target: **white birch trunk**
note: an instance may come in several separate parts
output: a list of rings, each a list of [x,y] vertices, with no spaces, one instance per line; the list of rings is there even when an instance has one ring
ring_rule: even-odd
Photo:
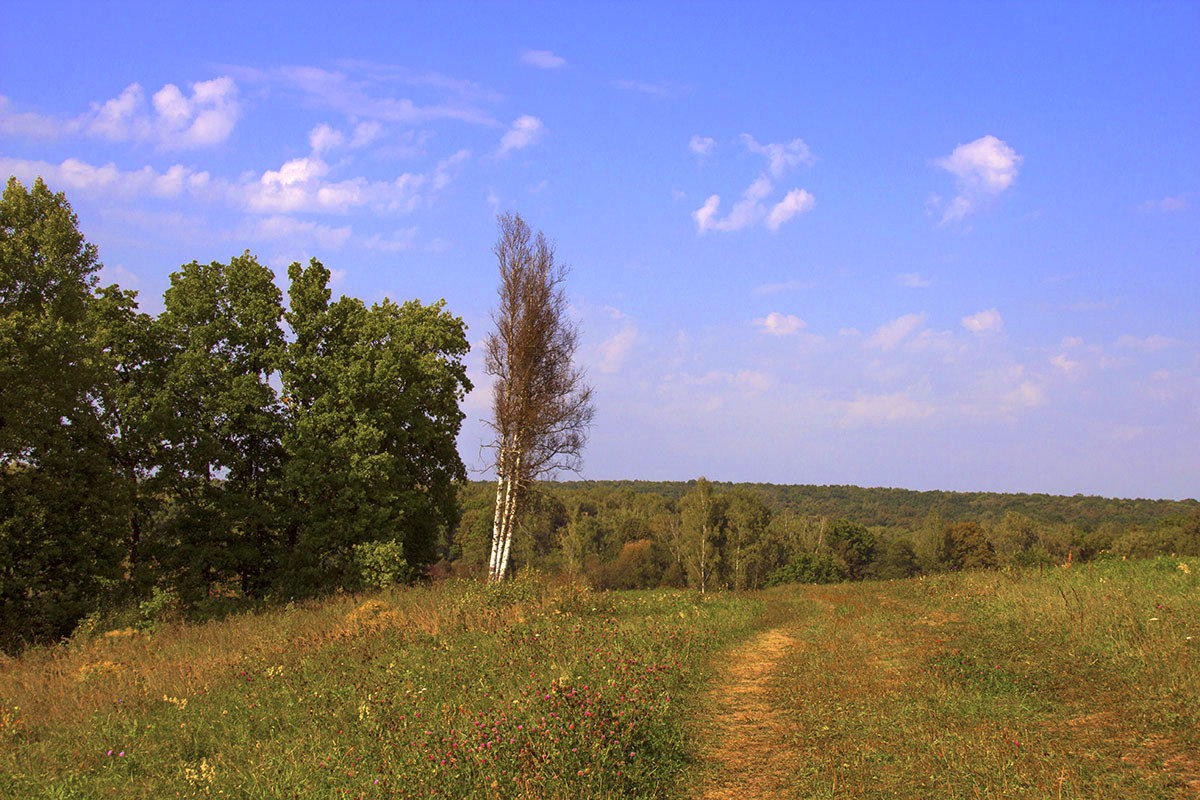
[[[493,529],[489,554],[489,563],[488,576],[489,580],[495,580],[500,546],[500,536],[502,524],[502,499],[505,476],[504,471],[505,455],[502,449],[498,461],[498,474]]]
[[[500,557],[497,580],[502,581],[506,574],[508,565],[516,513],[517,497],[519,486],[513,485],[519,480],[521,465],[521,456],[518,451],[512,471],[508,478],[508,485],[506,493],[506,507],[504,513],[505,519],[502,528],[502,548],[500,552]]]

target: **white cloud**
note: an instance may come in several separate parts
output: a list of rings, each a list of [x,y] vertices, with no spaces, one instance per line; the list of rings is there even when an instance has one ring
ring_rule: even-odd
[[[1074,377],[1079,373],[1081,366],[1079,361],[1071,359],[1064,353],[1053,356],[1049,362],[1069,377]]]
[[[460,172],[462,167],[470,157],[471,151],[467,149],[463,149],[438,162],[434,171],[433,182],[434,189],[442,189],[454,180]]]
[[[772,186],[766,175],[762,173],[745,191],[741,199],[736,203],[728,216],[723,219],[715,219],[720,200],[719,195],[711,195],[702,207],[692,214],[697,222],[698,232],[702,234],[711,229],[726,231],[736,231],[762,219],[766,213],[762,200],[770,193]]]
[[[1047,401],[1043,389],[1032,381],[1024,381],[1012,391],[1003,397],[1005,404],[1012,407],[1030,408],[1042,405]]]
[[[734,378],[734,384],[740,391],[756,394],[767,391],[775,385],[774,377],[761,371],[751,370],[740,370]]]
[[[783,336],[795,334],[806,326],[805,322],[797,316],[783,314],[779,312],[771,312],[762,318],[756,319],[755,323],[763,328],[764,332],[774,336]]]
[[[1167,196],[1158,201],[1151,200],[1144,203],[1138,209],[1147,212],[1153,212],[1160,211],[1166,213],[1180,212],[1187,210],[1190,206],[1186,196],[1182,195],[1176,196]],[[2,119],[0,119],[0,124],[2,124]]]
[[[300,93],[305,105],[336,111],[354,119],[412,124],[447,119],[488,126],[498,124],[491,116],[472,103],[476,100],[495,101],[496,95],[468,81],[462,81],[432,73],[415,74],[409,70],[391,65],[350,61],[343,63],[347,71],[336,71],[306,66],[286,66],[267,71],[244,67],[231,66],[223,68],[245,81],[270,87],[277,86]],[[386,94],[391,85],[398,82],[413,85],[428,86],[450,92],[455,97],[439,104],[418,105],[409,99]]]
[[[15,176],[24,183],[30,184],[40,176],[55,190],[70,190],[109,197],[133,198],[147,196],[163,198],[175,197],[187,190],[203,189],[211,182],[207,172],[195,172],[181,165],[172,166],[162,173],[147,166],[135,171],[120,170],[112,163],[101,166],[95,166],[71,157],[56,165],[43,162],[0,157],[0,173]]]
[[[335,149],[341,146],[344,142],[344,135],[325,123],[321,123],[312,129],[309,135],[309,143],[313,153],[318,155],[325,151]]]
[[[704,233],[715,225],[713,221],[716,214],[720,200],[719,195],[713,194],[707,198],[702,207],[693,212],[692,216],[696,221],[699,233]]]
[[[815,163],[815,159],[806,143],[798,138],[786,143],[777,143],[761,144],[748,134],[742,134],[742,139],[749,151],[764,156],[769,161],[769,170],[774,177],[779,178],[787,169],[800,165],[810,165]]]
[[[234,207],[265,214],[289,214],[299,212],[344,213],[354,208],[370,208],[378,213],[409,212],[424,199],[420,191],[431,181],[422,174],[404,173],[392,181],[371,181],[361,176],[339,181],[326,180],[330,166],[317,156],[289,160],[277,170],[267,170],[259,176],[250,174],[237,182],[214,178],[206,172],[198,172],[178,164],[160,173],[148,166],[136,171],[124,171],[111,164],[95,166],[76,159],[67,159],[59,165],[0,157],[0,171],[30,183],[41,175],[52,187],[108,197],[135,198],[145,197],[174,198],[185,193],[202,201],[222,201]],[[444,167],[441,182],[432,188],[444,187],[447,173]],[[447,160],[453,162],[458,154]]]
[[[604,373],[614,373],[619,371],[637,339],[638,331],[636,324],[630,323],[600,345],[601,359],[600,371]]]
[[[69,121],[41,115],[34,112],[19,112],[12,110],[11,101],[6,97],[0,94],[0,134],[43,139],[54,138],[68,131],[73,123]]]
[[[354,129],[350,143],[350,148],[357,148],[365,146],[377,140],[382,134],[383,128],[382,124],[377,121],[370,120],[358,123]]]
[[[1168,337],[1158,335],[1154,335],[1142,338],[1136,337],[1129,335],[1123,335],[1116,340],[1116,346],[1124,348],[1139,349],[1149,353],[1157,352],[1167,348],[1174,344],[1174,340]]]
[[[752,293],[755,296],[765,296],[778,293],[814,288],[817,284],[813,281],[790,280],[782,282],[762,285],[755,287]]]
[[[874,425],[901,422],[911,422],[932,416],[935,411],[934,405],[928,401],[915,397],[912,388],[900,392],[861,396],[845,404],[842,419],[843,426]]]
[[[904,273],[897,276],[896,280],[900,285],[911,288],[925,288],[931,286],[931,281],[923,278],[919,273]]]
[[[391,236],[386,237],[376,234],[362,240],[361,244],[364,248],[389,253],[398,252],[409,249],[413,243],[418,230],[414,227],[396,230]]]
[[[702,158],[711,155],[715,148],[716,144],[715,140],[709,137],[702,137],[698,135],[693,135],[689,141],[688,147],[692,153]]]
[[[533,145],[541,138],[545,131],[543,124],[538,118],[528,115],[523,115],[516,119],[509,130],[505,133],[501,140],[497,156],[502,157],[514,150],[522,149]]]
[[[953,174],[957,180],[959,193],[945,208],[942,219],[943,223],[959,220],[975,209],[982,198],[997,196],[1010,187],[1016,179],[1023,157],[1005,142],[992,135],[988,135],[969,143],[960,145],[949,155],[934,161],[935,165]]]
[[[815,206],[815,198],[804,189],[791,189],[783,199],[771,209],[766,221],[767,228],[775,232],[786,221],[799,214],[809,211]]]
[[[867,341],[867,345],[887,351],[892,350],[919,327],[925,321],[926,315],[923,311],[919,314],[914,313],[905,315],[885,324],[881,325]]]
[[[621,89],[659,97],[669,97],[675,94],[678,90],[677,88],[662,82],[655,83],[635,80],[616,80],[615,85]]]
[[[997,309],[993,308],[962,318],[961,322],[964,328],[977,335],[982,335],[989,332],[995,332],[1003,329],[1003,320]]]
[[[566,65],[565,59],[547,50],[525,50],[521,55],[521,61],[525,64],[543,69],[555,69],[560,68]]]
[[[351,236],[351,229],[347,227],[333,227],[309,221],[304,221],[281,215],[275,215],[248,222],[237,231],[236,236],[263,241],[286,241],[290,244],[310,242],[326,249],[340,249]]]
[[[0,132],[42,137],[82,134],[118,141],[151,141],[166,149],[181,149],[216,145],[227,139],[241,114],[237,85],[229,76],[191,84],[191,95],[185,95],[175,84],[166,84],[147,102],[144,88],[138,83],[130,84],[117,96],[101,103],[93,103],[90,111],[70,119],[59,119],[30,112],[18,113],[9,111],[7,98],[0,98]]]

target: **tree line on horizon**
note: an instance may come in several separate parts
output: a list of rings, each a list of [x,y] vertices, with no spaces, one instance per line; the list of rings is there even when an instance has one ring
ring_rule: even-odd
[[[1096,497],[986,493],[930,492],[838,486],[810,486],[712,482],[702,478],[685,482],[623,481],[568,481],[546,484],[532,500],[513,554],[514,568],[573,575],[601,589],[671,587],[750,589],[791,582],[820,583],[867,579],[886,579],[970,569],[1068,564],[1100,558],[1137,558],[1158,555],[1200,555],[1200,501],[1124,500]],[[449,537],[441,542],[435,574],[479,575],[487,544],[491,491],[487,482],[472,482],[462,489],[462,518]]]
[[[100,284],[97,248],[84,240],[68,201],[39,180],[28,190],[12,177],[0,201],[0,650],[63,637],[86,615],[120,603],[220,604],[222,597],[290,599],[405,580],[436,558],[435,543],[458,520],[458,490],[466,474],[455,443],[464,415],[459,406],[470,387],[463,358],[469,350],[464,323],[438,303],[382,301],[370,306],[351,296],[331,301],[330,272],[316,260],[288,267],[287,303],[271,271],[247,252],[224,263],[186,264],[172,274],[157,317],[139,312],[135,292]]]

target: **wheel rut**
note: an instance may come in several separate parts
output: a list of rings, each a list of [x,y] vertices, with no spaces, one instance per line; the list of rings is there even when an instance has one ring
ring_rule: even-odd
[[[710,695],[715,732],[704,752],[710,779],[697,796],[709,800],[749,800],[779,797],[786,786],[792,770],[788,741],[789,728],[783,715],[774,708],[769,693],[770,680],[797,639],[784,628],[773,628],[756,635],[730,654]]]

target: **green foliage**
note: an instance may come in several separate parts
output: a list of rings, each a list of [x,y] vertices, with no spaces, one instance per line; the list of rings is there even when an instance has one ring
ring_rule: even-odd
[[[99,265],[94,247],[84,241],[70,207],[62,194],[53,194],[39,179],[29,191],[11,178],[0,201],[0,628],[0,649],[15,649],[25,642],[68,636],[78,620],[95,609],[121,576],[119,543],[122,501],[107,462],[107,442],[91,395],[103,376],[88,331],[88,313]]]
[[[882,579],[897,579],[908,578],[921,572],[913,546],[907,539],[899,538],[888,542],[874,567],[875,577]]]
[[[157,608],[165,591],[177,595],[182,608],[311,595],[360,585],[366,557],[370,583],[406,580],[437,559],[437,546],[459,520],[458,489],[466,475],[454,443],[463,418],[459,405],[470,387],[463,361],[468,349],[464,324],[438,304],[380,302],[370,307],[345,296],[331,305],[327,270],[317,262],[289,269],[291,306],[286,310],[273,273],[247,252],[224,263],[186,264],[173,274],[158,318],[138,312],[135,292],[97,287],[97,251],[83,240],[65,197],[52,194],[40,179],[29,192],[13,179],[0,202],[0,560],[0,649],[65,636],[105,598],[113,606]]]
[[[833,522],[826,533],[826,544],[833,552],[839,563],[840,569],[849,579],[861,579],[864,570],[874,557],[876,546],[876,537],[865,526],[843,518]]]
[[[792,561],[770,572],[766,578],[766,586],[773,586],[790,583],[827,584],[843,580],[846,576],[830,553],[820,554],[803,552],[795,556]]]
[[[353,547],[354,563],[358,570],[360,583],[364,588],[381,589],[407,582],[410,576],[410,570],[404,556],[403,545],[393,540],[357,543]]]
[[[941,559],[946,568],[953,570],[964,570],[996,567],[996,561],[993,547],[978,524],[973,522],[949,524],[944,528],[941,549]]]

